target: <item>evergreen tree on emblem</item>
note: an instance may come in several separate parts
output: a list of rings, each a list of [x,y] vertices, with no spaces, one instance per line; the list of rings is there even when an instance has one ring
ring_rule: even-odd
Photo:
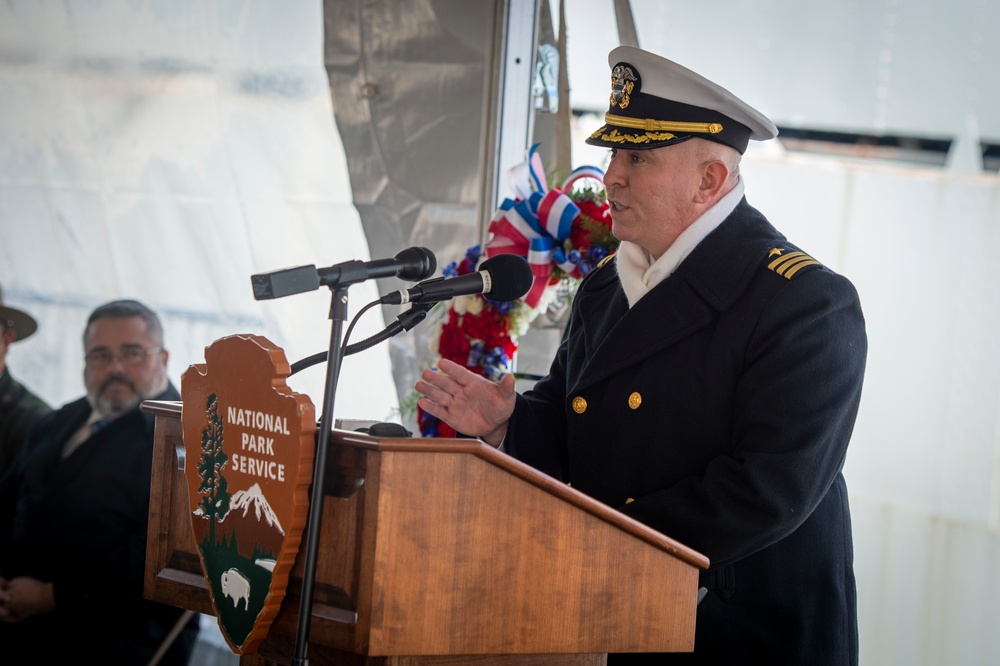
[[[217,394],[213,393],[208,397],[206,410],[208,417],[208,426],[202,431],[201,456],[198,462],[198,474],[201,481],[197,490],[201,498],[198,505],[205,517],[210,520],[209,543],[215,543],[215,524],[225,516],[230,508],[231,495],[228,490],[228,485],[222,471],[229,458],[223,448],[223,422],[219,415]]]

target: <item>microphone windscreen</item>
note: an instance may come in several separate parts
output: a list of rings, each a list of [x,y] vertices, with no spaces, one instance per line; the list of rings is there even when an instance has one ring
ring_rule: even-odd
[[[533,280],[533,276],[529,263],[522,257],[514,254],[504,253],[485,260],[479,268],[480,271],[487,271],[491,277],[491,290],[483,295],[491,301],[500,302],[513,301],[525,295],[531,287]]]
[[[393,258],[400,263],[396,276],[405,281],[419,281],[430,277],[437,270],[436,258],[432,251],[424,247],[411,247],[398,252]]]

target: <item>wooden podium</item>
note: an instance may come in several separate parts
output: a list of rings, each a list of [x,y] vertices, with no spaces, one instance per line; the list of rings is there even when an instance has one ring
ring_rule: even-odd
[[[478,441],[466,439],[377,438],[338,429],[333,434],[328,453],[324,506],[307,657],[311,663],[375,666],[415,666],[453,664],[605,664],[607,652],[677,652],[693,650],[699,569],[708,568],[707,557]],[[183,458],[181,402],[145,401],[141,409],[156,416],[145,590],[147,598],[213,616],[214,612],[193,537]],[[291,664],[295,649],[303,556],[299,554],[279,613],[256,653],[241,656],[241,664]]]

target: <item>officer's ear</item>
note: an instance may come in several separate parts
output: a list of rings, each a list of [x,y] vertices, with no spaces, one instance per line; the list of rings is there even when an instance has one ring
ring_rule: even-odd
[[[729,177],[729,168],[722,160],[712,160],[705,162],[702,166],[701,181],[700,182],[696,200],[697,203],[713,203],[719,199],[724,194],[723,189],[727,182]]]

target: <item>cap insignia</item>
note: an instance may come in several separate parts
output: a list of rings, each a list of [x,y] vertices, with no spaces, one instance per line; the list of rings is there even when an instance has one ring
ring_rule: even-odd
[[[822,266],[822,264],[810,256],[800,251],[795,251],[789,252],[783,248],[772,248],[768,254],[768,258],[777,257],[767,265],[769,269],[790,280],[801,270],[810,266]]]
[[[610,99],[610,104],[612,107],[617,106],[623,110],[629,106],[631,100],[630,96],[639,84],[639,79],[630,66],[623,64],[618,64],[613,68],[612,75],[612,89]]]

